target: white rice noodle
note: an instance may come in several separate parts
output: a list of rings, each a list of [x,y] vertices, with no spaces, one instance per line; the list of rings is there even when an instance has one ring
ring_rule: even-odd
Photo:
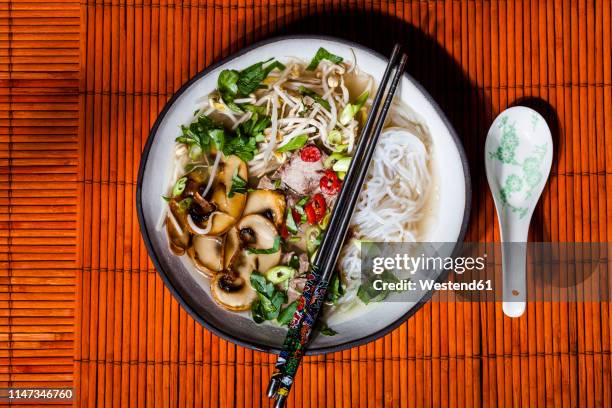
[[[412,242],[416,240],[417,227],[416,223],[423,217],[421,212],[427,196],[426,191],[430,181],[430,173],[428,167],[429,158],[427,148],[420,138],[402,128],[393,127],[385,130],[381,135],[369,173],[368,179],[360,195],[352,221],[353,226],[358,237],[364,237],[373,241]]]

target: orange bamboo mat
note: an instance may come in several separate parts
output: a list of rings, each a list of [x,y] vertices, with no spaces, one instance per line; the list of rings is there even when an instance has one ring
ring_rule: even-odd
[[[232,345],[198,326],[178,305],[157,276],[140,238],[135,211],[135,184],[140,152],[158,112],[179,86],[203,68],[253,42],[277,34],[306,32],[335,35],[359,41],[387,54],[395,39],[404,41],[411,55],[409,70],[438,100],[463,140],[470,162],[475,187],[468,241],[499,240],[492,200],[486,187],[482,161],[484,136],[494,115],[519,99],[548,111],[557,149],[551,180],[533,220],[531,239],[558,241],[612,241],[607,222],[612,210],[609,186],[612,182],[612,2],[608,0],[375,1],[153,0],[99,0],[0,0],[0,386],[75,386],[77,406],[87,406],[268,406],[263,394],[275,357]],[[524,317],[514,320],[503,317],[500,304],[428,303],[406,323],[382,340],[343,352],[305,359],[291,396],[291,406],[348,406],[498,405],[612,406],[610,303],[531,303]]]

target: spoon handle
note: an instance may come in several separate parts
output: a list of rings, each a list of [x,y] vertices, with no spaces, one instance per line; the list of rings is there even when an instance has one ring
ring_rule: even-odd
[[[510,317],[519,317],[524,313],[526,306],[526,296],[527,292],[526,283],[526,265],[527,245],[525,240],[521,242],[506,242],[502,243],[502,262],[503,284],[503,310],[506,315]]]

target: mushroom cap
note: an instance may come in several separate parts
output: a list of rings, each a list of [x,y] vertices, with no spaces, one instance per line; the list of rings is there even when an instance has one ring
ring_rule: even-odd
[[[246,232],[252,235],[253,240],[243,246],[260,249],[269,249],[273,247],[275,242],[279,237],[278,233],[272,222],[263,216],[258,214],[251,214],[242,218],[237,225],[239,236]],[[271,254],[257,254],[248,252],[245,248],[244,252],[246,258],[252,266],[252,270],[256,270],[263,273],[280,262],[281,256],[281,249]]]
[[[286,203],[284,195],[278,191],[260,189],[249,193],[243,213],[244,216],[252,214],[260,214],[272,221],[277,228],[281,226],[284,220],[286,208]]]
[[[248,260],[243,257],[238,257],[235,261],[234,268],[217,274],[212,278],[211,285],[211,293],[214,300],[226,309],[233,311],[241,311],[248,310],[253,302],[257,297],[257,293],[251,285],[250,280],[251,271]]]
[[[193,237],[192,244],[188,252],[197,268],[199,270],[208,277],[211,277],[220,271],[224,269],[224,253],[225,243],[223,238],[203,235],[198,235]]]

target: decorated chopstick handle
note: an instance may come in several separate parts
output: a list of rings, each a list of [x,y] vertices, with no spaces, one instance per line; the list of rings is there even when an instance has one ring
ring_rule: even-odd
[[[284,362],[281,372],[283,374],[277,377],[279,385],[276,391],[276,402],[275,407],[282,407],[288,395],[306,347],[309,342],[311,334],[324,301],[327,292],[328,282],[326,279],[309,279],[310,286],[304,290],[304,294],[308,293],[308,296],[303,296],[305,302],[300,302],[296,311],[299,310],[301,314],[294,314],[294,318],[295,326],[290,328],[286,338],[286,343],[290,344],[292,352],[288,352],[283,356]]]
[[[293,317],[289,325],[288,331],[282,348],[275,365],[275,370],[272,375],[268,389],[268,396],[271,398],[278,394],[278,390],[283,388],[283,382],[290,381],[289,386],[290,387],[292,380],[287,378],[286,373],[287,362],[293,360],[292,357],[297,349],[303,348],[305,344],[302,344],[304,326],[304,322],[311,319],[312,314],[309,309],[320,293],[321,289],[321,275],[320,270],[317,266],[313,264],[310,269],[307,278],[301,297],[299,298],[297,307]],[[323,290],[326,292],[327,284],[325,281]],[[293,370],[293,376],[297,370],[297,365]],[[305,341],[309,339],[306,336]],[[311,333],[309,328],[308,333]]]

